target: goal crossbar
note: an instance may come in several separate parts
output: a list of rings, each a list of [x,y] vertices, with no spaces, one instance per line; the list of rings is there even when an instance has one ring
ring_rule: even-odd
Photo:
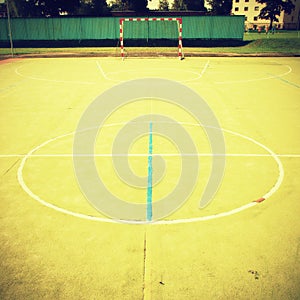
[[[182,60],[184,56],[183,52],[182,37],[182,18],[120,18],[119,22],[120,26],[120,42],[121,56],[123,60],[124,58],[124,22],[131,22],[129,21],[137,22],[162,21],[166,21],[177,22],[178,28],[178,58]]]

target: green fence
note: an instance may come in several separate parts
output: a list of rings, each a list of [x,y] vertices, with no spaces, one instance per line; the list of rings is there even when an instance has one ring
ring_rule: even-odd
[[[106,41],[117,41],[119,38],[119,18],[115,17],[103,17],[99,18],[85,17],[76,18],[68,17],[62,18],[15,18],[11,19],[11,23],[12,37],[14,41],[85,41],[89,40]],[[244,16],[183,16],[183,39],[200,39],[204,40],[225,39],[229,39],[242,40],[244,31]],[[125,22],[124,27],[124,39],[174,39],[178,38],[177,22],[165,21],[154,21],[152,22]],[[8,26],[7,19],[2,18],[0,21],[0,42],[9,42]]]

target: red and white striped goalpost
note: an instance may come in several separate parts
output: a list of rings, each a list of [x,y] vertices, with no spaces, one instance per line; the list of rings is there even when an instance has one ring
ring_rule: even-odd
[[[184,58],[182,40],[182,18],[120,18],[119,22],[120,26],[120,40],[121,56],[123,60],[124,58],[124,22],[129,21],[136,21],[134,22],[145,21],[147,22],[152,21],[170,21],[177,22],[178,28],[178,56],[179,60]]]

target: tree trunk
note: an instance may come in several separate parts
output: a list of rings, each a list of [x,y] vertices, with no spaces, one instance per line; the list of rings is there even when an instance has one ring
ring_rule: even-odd
[[[13,17],[19,17],[20,15],[16,4],[15,1],[9,1],[11,2],[7,2],[7,6],[8,4],[10,9],[11,15]]]
[[[273,26],[273,22],[274,20],[271,16],[270,20],[269,31],[271,31]]]

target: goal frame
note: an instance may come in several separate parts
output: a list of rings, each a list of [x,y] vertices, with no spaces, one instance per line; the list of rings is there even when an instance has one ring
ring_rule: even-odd
[[[121,18],[119,19],[120,29],[120,38],[119,36],[120,44],[121,56],[124,61],[124,23],[127,22],[137,22],[166,21],[177,22],[178,30],[178,57],[180,60],[184,58],[183,48],[182,41],[182,18],[164,18],[166,17],[158,18],[148,18],[144,17],[146,18]]]

